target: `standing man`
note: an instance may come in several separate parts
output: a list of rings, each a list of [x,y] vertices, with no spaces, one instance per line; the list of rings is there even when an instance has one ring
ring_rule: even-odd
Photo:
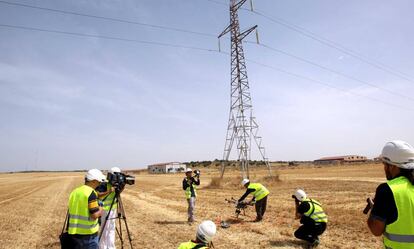
[[[191,222],[190,223],[195,221],[194,216],[195,202],[197,195],[196,190],[196,186],[200,185],[200,178],[199,180],[200,175],[196,173],[195,179],[192,175],[192,170],[191,168],[187,168],[185,172],[186,176],[183,180],[182,187],[183,185],[183,190],[185,191],[185,195],[188,203],[188,222]]]
[[[105,181],[105,177],[99,169],[90,169],[85,176],[85,184],[77,188],[71,192],[69,200],[69,206],[68,233],[71,237],[75,245],[75,249],[98,249],[99,218],[102,213],[102,207],[99,206],[98,201],[98,196],[95,190],[101,183]]]
[[[414,178],[413,174],[414,164],[414,148],[408,143],[401,141],[393,141],[387,143],[382,150],[381,159],[383,163],[387,182],[379,185],[376,191],[373,207],[367,222],[370,230],[375,236],[379,236],[383,235],[384,248],[401,249],[405,249],[414,248]]]
[[[101,228],[100,232],[101,236],[99,243],[99,249],[115,249],[115,240],[116,224],[117,210],[118,204],[116,199],[115,201],[115,194],[116,196],[114,185],[113,187],[110,181],[110,175],[122,173],[121,172],[120,168],[116,167],[112,167],[108,172],[108,183],[99,185],[98,192],[99,198],[103,203],[103,213],[101,217]],[[111,207],[112,202],[114,202],[112,208]],[[106,225],[104,225],[106,221]]]
[[[318,236],[322,235],[326,228],[328,220],[327,216],[324,211],[321,205],[317,200],[308,198],[306,194],[302,189],[298,189],[293,196],[291,197],[295,199],[296,211],[296,219],[300,219],[301,226],[296,230],[294,234],[296,238],[307,241],[309,244],[309,248],[317,247],[320,242]]]
[[[190,242],[181,243],[178,249],[202,249],[215,248],[209,246],[212,245],[212,238],[215,236],[216,232],[216,227],[215,223],[209,220],[206,221],[203,221],[198,227],[196,235],[196,239],[194,240],[188,241]]]
[[[266,210],[268,196],[270,192],[269,191],[266,187],[259,183],[250,183],[250,179],[243,179],[242,181],[242,185],[247,189],[245,193],[238,201],[239,203],[242,202],[251,192],[253,195],[251,202],[257,201],[255,203],[255,208],[257,216],[254,222],[260,222],[263,218],[264,214]]]

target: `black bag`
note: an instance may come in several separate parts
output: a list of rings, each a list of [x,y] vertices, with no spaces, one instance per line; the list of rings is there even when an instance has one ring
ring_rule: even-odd
[[[69,218],[69,211],[67,211],[67,213],[60,236],[59,236],[61,247],[61,249],[71,249],[75,248],[75,244],[72,238],[68,233],[67,228],[68,230]]]

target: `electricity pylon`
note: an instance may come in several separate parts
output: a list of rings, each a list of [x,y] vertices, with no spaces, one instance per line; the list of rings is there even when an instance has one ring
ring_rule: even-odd
[[[268,168],[271,177],[271,167],[265,153],[265,149],[262,143],[262,138],[258,136],[258,125],[254,116],[250,91],[248,80],[246,64],[242,43],[244,38],[248,36],[251,32],[256,31],[256,38],[258,43],[257,25],[240,33],[240,28],[238,15],[238,11],[244,4],[248,0],[230,0],[230,24],[218,37],[219,39],[226,34],[230,32],[231,38],[231,91],[230,112],[223,156],[223,162],[221,166],[221,179],[224,175],[226,164],[229,159],[233,144],[236,143],[238,157],[238,161],[243,178],[249,178],[249,164],[251,157],[252,140],[257,146],[264,162]]]

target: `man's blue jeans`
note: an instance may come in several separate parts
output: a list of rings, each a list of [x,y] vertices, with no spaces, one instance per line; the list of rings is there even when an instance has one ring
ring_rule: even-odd
[[[99,238],[98,235],[93,235],[89,236],[84,236],[86,237],[80,236],[73,236],[72,238],[75,245],[75,248],[73,249],[97,249],[99,248],[98,243]]]

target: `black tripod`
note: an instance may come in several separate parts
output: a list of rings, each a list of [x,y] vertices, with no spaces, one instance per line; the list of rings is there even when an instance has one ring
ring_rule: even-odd
[[[104,231],[106,227],[107,221],[111,219],[116,219],[119,221],[118,226],[120,227],[116,227],[116,231],[119,238],[121,242],[121,248],[123,249],[124,248],[124,244],[122,228],[122,222],[123,220],[125,226],[130,246],[131,249],[133,249],[132,240],[131,236],[127,222],[123,205],[119,189],[115,189],[115,196],[111,203],[109,211],[106,217],[105,216],[105,221],[99,237],[99,241],[100,240]],[[118,203],[117,212],[117,216],[112,218],[108,218],[113,210],[112,209],[112,208],[115,203]]]

